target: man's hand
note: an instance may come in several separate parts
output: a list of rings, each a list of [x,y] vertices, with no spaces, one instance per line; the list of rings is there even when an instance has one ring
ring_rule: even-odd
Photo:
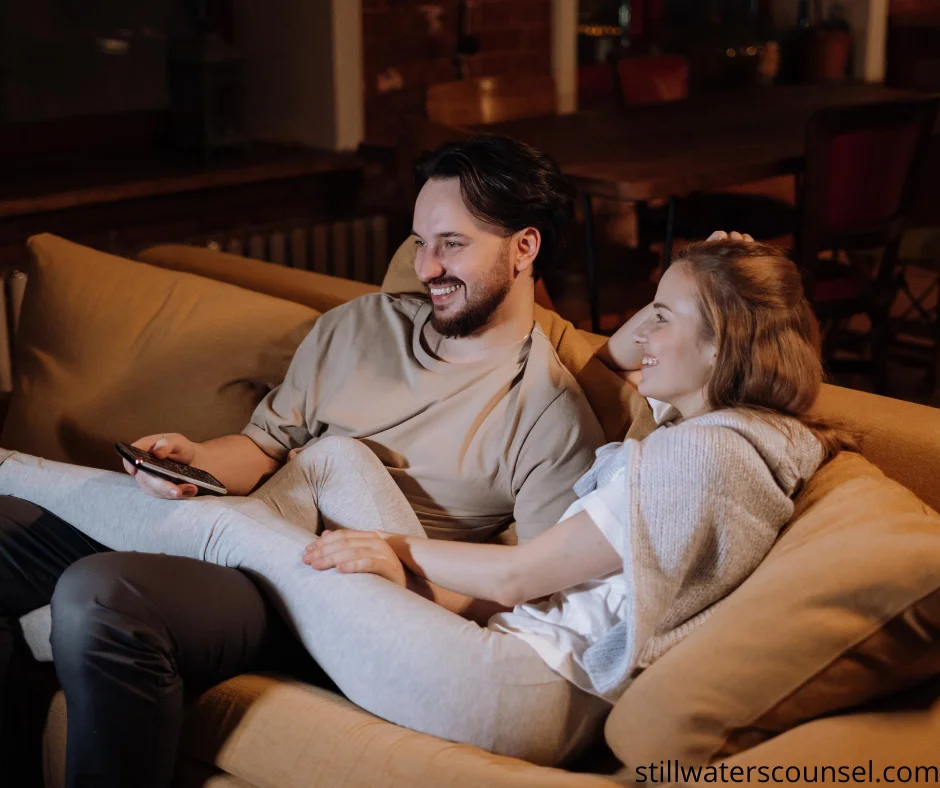
[[[306,547],[303,562],[319,571],[336,567],[341,573],[372,573],[383,577],[407,589],[407,579],[405,570],[400,559],[387,540],[394,535],[373,531],[338,530],[324,532],[319,539]]]
[[[144,437],[136,441],[132,445],[159,458],[168,458],[186,465],[192,464],[197,445],[184,436],[176,433],[164,433]],[[197,492],[196,486],[191,484],[178,485],[136,468],[124,459],[125,470],[135,478],[140,488],[148,494],[158,498],[169,499],[177,499],[193,497]]]
[[[733,241],[754,242],[754,238],[748,234],[744,234],[734,231],[730,233],[723,231],[715,231],[705,240],[710,241],[729,240]]]

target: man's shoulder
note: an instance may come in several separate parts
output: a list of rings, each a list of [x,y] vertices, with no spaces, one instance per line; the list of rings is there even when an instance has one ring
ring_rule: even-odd
[[[538,382],[544,386],[546,392],[552,392],[551,399],[563,394],[572,394],[583,397],[583,392],[574,375],[562,362],[553,344],[537,323],[532,333],[531,345],[526,366],[526,375],[533,383]]]
[[[385,293],[370,293],[356,298],[332,309],[322,315],[319,322],[325,322],[324,327],[333,327],[353,322],[357,323],[405,322],[413,322],[417,314],[426,302],[419,297],[407,295],[396,295]]]
[[[603,436],[596,417],[581,387],[570,370],[564,365],[551,342],[537,325],[533,332],[532,341],[524,375],[527,401],[538,417],[550,410],[553,423],[566,426],[570,429],[590,435],[597,445]]]

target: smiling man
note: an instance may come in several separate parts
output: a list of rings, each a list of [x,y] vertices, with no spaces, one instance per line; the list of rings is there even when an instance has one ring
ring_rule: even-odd
[[[534,319],[534,274],[554,261],[561,236],[573,217],[573,194],[554,164],[534,149],[502,137],[477,137],[444,147],[425,161],[413,222],[416,272],[428,290],[428,298],[379,294],[363,297],[324,314],[298,349],[283,383],[261,402],[243,432],[196,444],[178,433],[140,438],[138,447],[208,471],[236,495],[247,495],[290,460],[292,453],[332,435],[357,439],[379,458],[432,538],[484,541],[516,522],[519,539],[529,539],[557,522],[574,498],[573,483],[588,469],[604,435],[585,398]],[[9,772],[16,753],[11,736],[19,716],[11,699],[18,660],[28,659],[14,634],[18,617],[49,603],[59,578],[72,563],[91,556],[58,584],[52,622],[65,622],[82,636],[53,638],[53,655],[69,704],[67,785],[166,787],[170,783],[183,710],[183,685],[203,685],[258,666],[259,654],[270,648],[277,621],[254,589],[251,605],[229,590],[252,584],[237,571],[173,556],[110,552],[63,520],[25,500],[0,496],[0,703],[5,721],[0,733],[0,771]],[[471,599],[427,585],[423,593],[441,605],[471,618],[482,614]],[[137,472],[138,485],[155,497],[183,499],[196,491]],[[301,520],[318,522],[318,481],[313,479]]]

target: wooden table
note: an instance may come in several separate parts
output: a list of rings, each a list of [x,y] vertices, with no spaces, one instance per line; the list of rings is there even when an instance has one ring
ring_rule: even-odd
[[[477,130],[512,136],[550,154],[580,191],[584,209],[592,322],[595,332],[599,324],[593,233],[592,196],[628,201],[669,200],[663,264],[668,265],[671,249],[676,197],[699,191],[713,191],[770,177],[799,172],[802,166],[806,123],[815,112],[826,107],[898,98],[910,94],[878,85],[852,85],[814,85],[748,89],[724,95],[613,110],[599,110],[520,120],[487,126]]]

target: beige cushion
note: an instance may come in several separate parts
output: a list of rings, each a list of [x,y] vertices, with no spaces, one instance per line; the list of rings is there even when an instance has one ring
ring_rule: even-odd
[[[189,274],[169,271],[98,252],[48,234],[29,239],[33,257],[16,349],[14,392],[0,445],[57,460],[115,469],[120,467],[113,443],[163,431],[179,431],[196,441],[241,430],[264,393],[282,380],[295,349],[320,313],[300,305]]]
[[[213,765],[257,788],[376,788],[480,788],[615,788],[608,779],[542,767],[411,731],[378,718],[328,690],[271,675],[244,674],[218,684],[192,701],[186,716],[179,753],[187,761]],[[46,772],[50,777],[47,788],[58,788],[63,784],[66,714],[63,695],[59,693],[51,705],[45,738]]]
[[[828,420],[840,422],[860,435],[860,451],[887,475],[912,490],[918,497],[936,510],[940,511],[940,485],[936,471],[940,464],[940,409],[831,385],[824,385],[814,408],[814,413]]]
[[[851,770],[861,766],[865,775],[871,758],[873,781],[937,783],[940,770],[937,754],[940,737],[940,679],[867,707],[853,713],[818,719],[790,730],[758,746],[735,755],[721,762],[729,768],[739,766],[745,774],[748,767],[754,768],[752,784],[759,782],[761,766],[766,770],[783,767],[777,774],[785,774],[784,769],[795,765],[806,769],[806,778],[797,784],[804,785],[838,782],[831,777],[822,780],[825,767]],[[912,770],[929,765],[932,771],[922,771],[918,780],[910,779],[903,766]],[[884,769],[891,770],[882,777]]]
[[[137,255],[139,260],[164,268],[192,273],[311,307],[321,313],[362,295],[378,292],[379,288],[373,285],[309,271],[300,270],[214,250],[204,247],[176,244],[164,244],[145,249]]]
[[[862,457],[844,452],[818,472],[799,496],[794,519],[757,571],[719,607],[707,623],[637,678],[613,710],[605,731],[609,745],[625,764],[636,765],[674,758],[687,765],[704,764],[740,752],[806,721],[867,702],[940,673],[940,518],[907,490],[893,482]]]
[[[642,440],[655,426],[647,401],[634,388],[594,356],[595,347],[589,340],[589,336],[578,331],[573,324],[552,311],[536,305],[535,314],[537,322],[553,344],[560,361],[575,377],[600,423],[607,441],[623,440],[625,435]],[[383,292],[398,294],[403,293],[425,294],[426,290],[417,277],[414,268],[415,244],[408,238],[396,252],[390,264],[381,288]]]

